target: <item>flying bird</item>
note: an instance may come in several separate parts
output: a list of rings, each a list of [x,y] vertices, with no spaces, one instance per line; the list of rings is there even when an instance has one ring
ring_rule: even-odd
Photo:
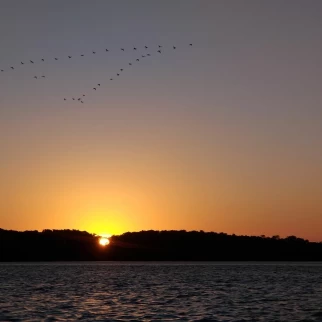
[[[4,70],[1,70],[1,72],[4,72]]]
[[[84,93],[83,96],[84,97],[85,97]]]
[[[14,67],[9,67],[13,70],[14,70]]]
[[[45,76],[40,76],[43,78],[45,78]]]
[[[35,76],[33,77],[36,79],[39,77]]]
[[[120,71],[123,71],[123,69],[120,69]]]
[[[149,54],[147,54],[147,56],[152,56]]]
[[[43,61],[44,63],[44,59],[40,59]]]
[[[93,90],[98,90],[95,88],[93,88]]]
[[[80,99],[82,98],[78,98],[78,101],[82,100]]]
[[[124,48],[121,48],[122,51],[125,51]]]
[[[75,100],[75,98],[72,98],[72,100]]]
[[[146,56],[142,55],[142,59],[143,58]]]
[[[83,101],[80,102],[83,103]]]
[[[73,57],[72,56],[68,56],[69,59]]]
[[[157,47],[162,48],[162,46],[160,45]]]
[[[146,47],[145,45],[145,49],[148,49],[147,45]]]
[[[129,63],[129,65],[132,65],[132,63]]]
[[[64,98],[64,101],[66,101],[66,98]]]
[[[96,85],[100,86],[102,85],[98,84]]]
[[[134,46],[133,50],[137,50],[136,46],[135,48]]]
[[[110,80],[113,80],[113,78],[110,78]]]
[[[56,62],[58,59],[59,58],[55,58]]]
[[[139,59],[136,59],[136,61],[139,61]]]
[[[25,63],[21,62],[21,66],[22,65]]]
[[[120,74],[117,74],[118,77]]]
[[[34,64],[35,63],[31,60],[30,59],[30,63]]]
[[[93,51],[92,53],[95,54],[97,53]]]
[[[159,50],[158,51],[161,55],[161,50]]]
[[[174,47],[173,45],[173,49],[176,49],[175,45]]]
[[[192,44],[189,45],[192,46]]]
[[[110,50],[106,49],[106,53],[107,52]]]
[[[84,57],[83,53],[81,56],[82,57]]]

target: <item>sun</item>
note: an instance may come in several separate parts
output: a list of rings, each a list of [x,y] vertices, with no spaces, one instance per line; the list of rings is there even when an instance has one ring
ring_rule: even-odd
[[[105,237],[101,237],[99,240],[99,244],[102,246],[106,246],[110,243],[109,239]]]

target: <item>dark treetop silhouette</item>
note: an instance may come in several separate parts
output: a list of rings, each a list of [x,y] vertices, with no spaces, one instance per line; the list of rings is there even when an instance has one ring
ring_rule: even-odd
[[[110,243],[106,248],[98,244],[99,236],[76,230],[51,230],[18,232],[0,229],[0,261],[63,261],[86,260],[183,260],[187,261],[202,260],[221,260],[236,261],[240,260],[263,261],[311,261],[322,260],[322,242],[317,243],[292,236],[283,239],[278,236],[269,237],[261,236],[239,236],[222,233],[195,231],[187,232],[183,230],[177,231],[153,231],[129,232],[110,238]]]

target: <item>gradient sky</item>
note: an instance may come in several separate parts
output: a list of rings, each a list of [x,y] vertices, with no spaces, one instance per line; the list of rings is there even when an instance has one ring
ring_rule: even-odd
[[[72,228],[98,233],[117,233],[150,229],[184,229],[258,235],[295,235],[317,241],[322,241],[322,19],[322,1],[211,1],[168,0],[158,1],[32,0],[26,1],[0,0],[0,69],[17,65],[17,69],[0,74],[0,227],[5,229],[32,230]],[[126,49],[148,45],[154,54],[159,44],[163,45],[163,55],[155,55],[129,68],[128,62],[136,58],[133,51],[120,52],[120,46]],[[88,94],[84,105],[62,100],[84,93]],[[20,61],[38,60],[45,57],[46,63],[20,66]],[[108,79],[124,66],[123,76],[112,82]],[[96,92],[90,89],[99,82],[102,87]],[[35,75],[46,75],[46,79],[34,80]]]

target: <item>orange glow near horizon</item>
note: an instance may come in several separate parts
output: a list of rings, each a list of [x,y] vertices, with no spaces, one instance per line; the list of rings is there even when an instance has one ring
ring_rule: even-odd
[[[155,119],[143,126],[134,112],[129,120],[120,118],[112,122],[101,110],[96,110],[97,116],[87,115],[96,126],[88,125],[88,118],[79,123],[73,123],[75,115],[51,115],[49,128],[30,119],[21,125],[21,131],[26,130],[24,136],[15,138],[15,123],[6,122],[8,140],[7,153],[0,170],[0,228],[17,230],[74,229],[85,231],[102,236],[107,232],[116,236],[128,231],[155,230],[201,230],[240,235],[279,235],[283,237],[294,235],[311,240],[321,241],[322,212],[321,193],[322,172],[320,163],[311,160],[309,166],[292,155],[270,159],[269,155],[281,155],[284,147],[278,145],[262,147],[255,151],[252,140],[247,143],[235,128],[224,131],[221,126],[208,128],[207,120],[201,123],[176,120],[168,119],[166,128]],[[224,143],[214,141],[208,146],[202,138],[213,133],[225,139]],[[100,132],[108,128],[113,139],[108,141]],[[51,132],[53,125],[64,128],[67,132]],[[27,124],[32,124],[40,131],[28,132]],[[70,132],[70,124],[74,124],[77,140]],[[33,142],[32,154],[29,150],[29,142]],[[189,133],[196,133],[194,137],[188,138]],[[52,133],[56,134],[52,145]]]
[[[101,236],[99,237],[106,238],[110,238],[112,235],[108,233],[101,233],[97,235]]]

